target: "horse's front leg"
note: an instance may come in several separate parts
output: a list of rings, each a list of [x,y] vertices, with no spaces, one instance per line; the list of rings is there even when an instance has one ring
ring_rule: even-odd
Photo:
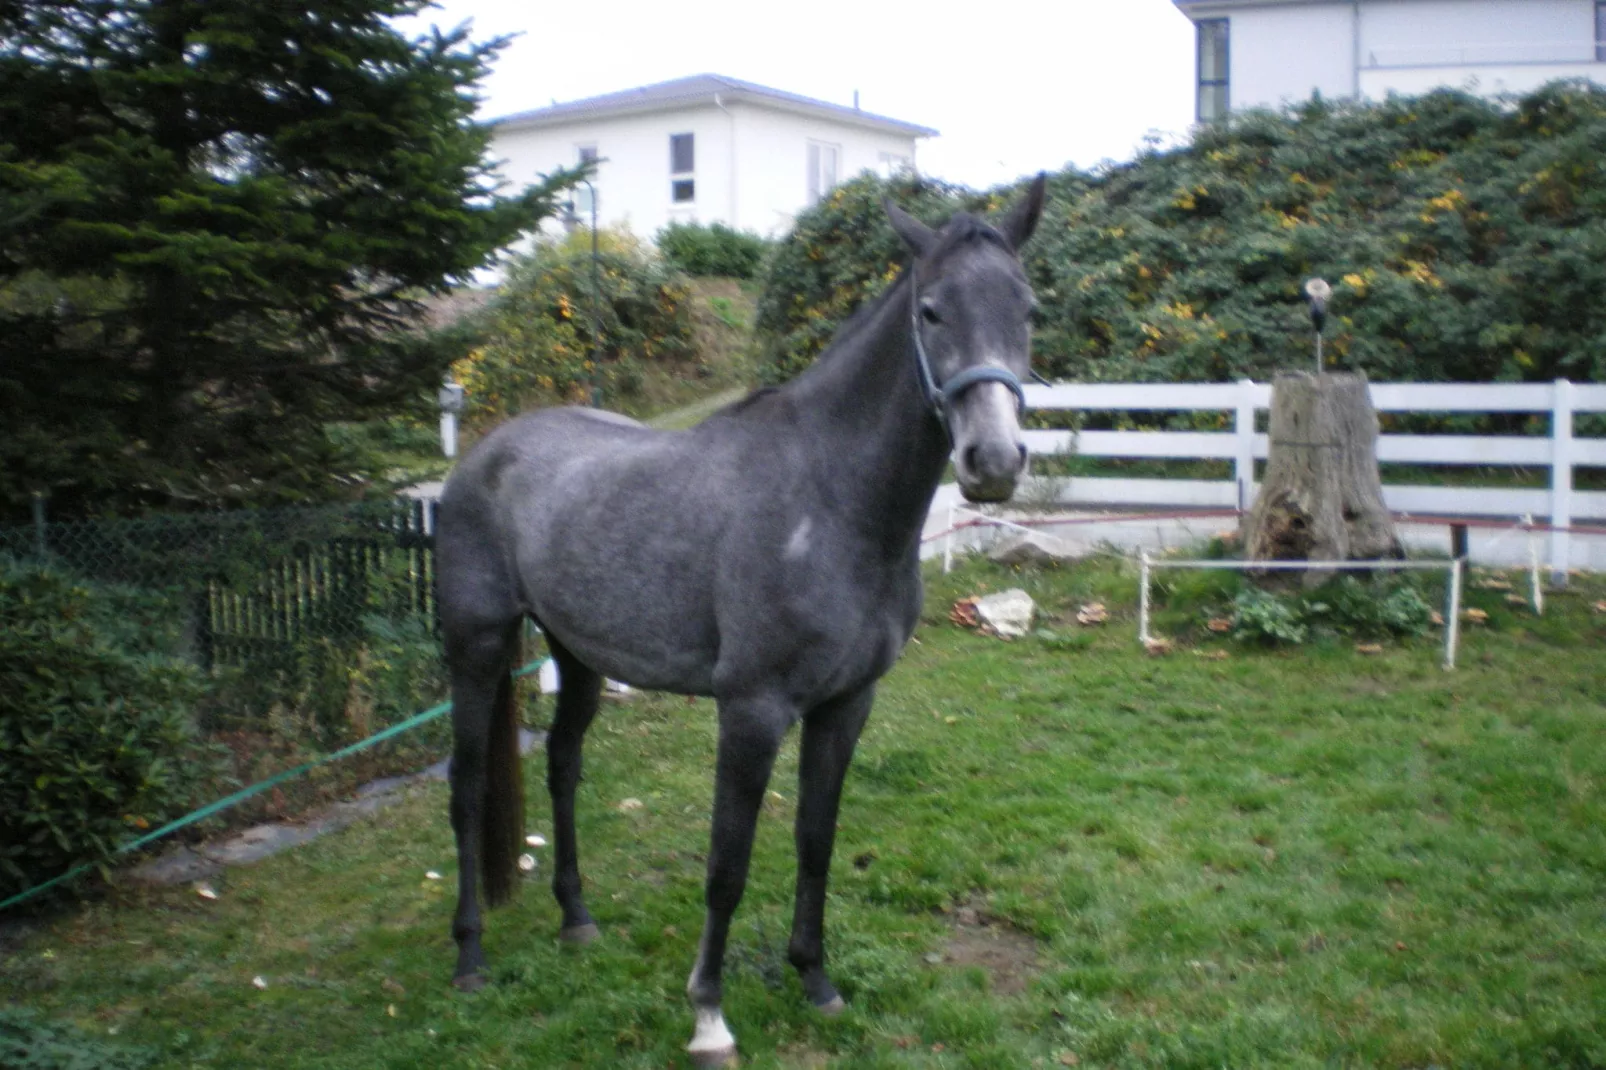
[[[698,1067],[733,1066],[736,1060],[735,1041],[722,1015],[722,966],[731,919],[742,897],[747,877],[756,821],[778,748],[796,713],[791,704],[775,699],[721,700],[711,845],[707,868],[705,923],[698,956],[686,987],[696,1014],[696,1032],[687,1049]]]
[[[805,715],[802,735],[799,778],[799,801],[795,830],[798,866],[793,924],[788,958],[797,970],[806,995],[819,1011],[832,1016],[844,1009],[844,1002],[824,971],[823,928],[826,890],[844,778],[873,701],[874,684],[824,704]]]

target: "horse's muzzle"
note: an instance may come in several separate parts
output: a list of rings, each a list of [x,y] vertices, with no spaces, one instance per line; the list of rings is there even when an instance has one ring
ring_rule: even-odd
[[[1001,502],[1011,498],[1026,463],[1027,451],[1023,443],[1001,439],[989,440],[962,445],[955,453],[956,472],[961,492],[966,499],[973,502]]]

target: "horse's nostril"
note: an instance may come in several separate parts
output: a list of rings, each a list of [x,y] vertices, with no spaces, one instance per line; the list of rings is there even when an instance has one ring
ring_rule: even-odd
[[[1028,459],[1028,451],[1027,447],[1024,443],[1020,443],[1017,447],[1021,464],[1024,466]]]
[[[978,446],[973,444],[964,448],[961,455],[962,467],[967,473],[976,473],[978,469]]]

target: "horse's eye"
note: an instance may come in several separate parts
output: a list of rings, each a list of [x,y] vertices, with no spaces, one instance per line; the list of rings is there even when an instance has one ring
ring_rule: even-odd
[[[942,321],[934,306],[929,303],[922,302],[921,307],[921,314],[923,319],[930,324],[937,324]]]

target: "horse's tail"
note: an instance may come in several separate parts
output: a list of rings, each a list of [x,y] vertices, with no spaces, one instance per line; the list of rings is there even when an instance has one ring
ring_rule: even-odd
[[[486,784],[481,831],[481,873],[487,906],[495,907],[509,900],[517,890],[519,881],[518,861],[524,844],[524,796],[519,744],[518,683],[509,673],[499,680],[491,714],[486,762]]]

